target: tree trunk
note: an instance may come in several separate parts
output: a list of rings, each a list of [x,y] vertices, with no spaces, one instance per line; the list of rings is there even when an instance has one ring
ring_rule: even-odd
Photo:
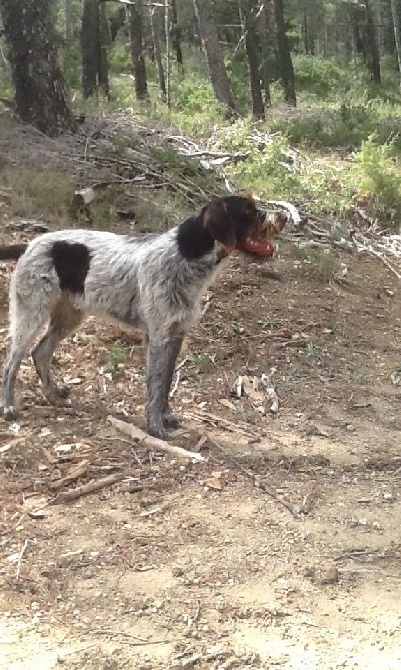
[[[270,70],[271,64],[275,62],[275,40],[274,21],[271,4],[266,0],[259,0],[259,8],[258,12],[259,18],[258,22],[259,36],[258,34],[261,54],[261,75],[262,83],[265,95],[265,106],[271,106],[271,93],[270,88],[271,74]]]
[[[183,63],[183,56],[181,46],[181,29],[178,23],[176,0],[171,0],[171,11],[172,33],[172,45],[174,50],[176,54],[176,59],[178,64],[182,69]]]
[[[277,50],[282,84],[286,103],[292,106],[296,107],[296,99],[294,73],[292,61],[287,38],[284,14],[283,0],[273,0],[274,6],[274,12],[276,28]]]
[[[99,64],[99,85],[105,96],[109,99],[110,90],[109,83],[108,67],[107,46],[111,41],[110,32],[106,14],[106,8],[105,3],[101,3],[100,6],[99,26],[100,30],[100,36],[99,43],[100,47]]]
[[[129,23],[131,46],[131,56],[135,82],[135,93],[138,101],[148,99],[147,77],[143,49],[142,20],[142,4],[138,1],[133,5],[129,5]]]
[[[127,18],[126,13],[126,9],[124,5],[119,7],[117,12],[110,18],[109,22],[109,26],[110,38],[113,43],[115,40],[121,27],[126,23]]]
[[[157,66],[159,80],[159,84],[162,98],[165,101],[167,97],[166,85],[164,69],[162,60],[160,36],[162,31],[162,27],[160,11],[160,6],[156,6],[150,9],[150,16],[155,59]]]
[[[225,66],[223,54],[221,46],[218,37],[217,29],[209,0],[194,0],[195,8],[197,16],[202,43],[206,51],[210,78],[214,94],[218,101],[225,105],[230,115],[234,111],[235,107]]]
[[[100,22],[100,16],[98,0],[83,0],[83,5],[81,29],[81,47],[82,69],[82,92],[85,99],[97,93],[98,90],[101,55]]]
[[[50,18],[51,0],[0,0],[0,6],[9,53],[13,83],[15,88],[15,102],[17,114],[25,122],[33,125],[45,134],[52,136],[75,126],[67,101],[65,82],[59,65],[54,33]]]
[[[260,83],[259,68],[260,68],[258,52],[258,36],[255,29],[255,15],[252,0],[238,0],[240,16],[243,30],[246,54],[248,63],[248,67],[251,91],[252,105],[252,114],[254,119],[263,119],[265,115]]]
[[[370,70],[372,81],[377,84],[381,84],[381,76],[380,57],[377,36],[377,32],[370,0],[365,0],[366,16],[366,43],[368,48],[369,58],[368,66]]]
[[[391,0],[391,8],[393,25],[394,29],[394,33],[397,55],[398,65],[400,80],[400,87],[401,85],[401,0]]]

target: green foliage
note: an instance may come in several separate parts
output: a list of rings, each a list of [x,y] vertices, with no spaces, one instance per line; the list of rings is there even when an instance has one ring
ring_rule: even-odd
[[[332,156],[328,159],[320,154],[310,152],[308,155],[293,151],[289,139],[280,133],[272,137],[269,132],[262,133],[263,123],[255,127],[251,122],[240,121],[222,129],[219,134],[219,146],[227,150],[250,153],[250,157],[227,168],[237,183],[249,191],[258,193],[263,199],[286,199],[299,205],[301,204],[311,211],[333,213],[340,213],[344,206],[350,202],[354,192],[351,185],[351,165]]]
[[[339,265],[339,260],[336,254],[329,248],[311,247],[303,248],[294,245],[293,255],[297,262],[297,267],[301,273],[325,284],[330,282],[338,269]]]
[[[363,142],[360,151],[354,154],[355,166],[355,174],[358,179],[360,189],[364,194],[364,205],[367,209],[370,216],[380,218],[378,219],[399,225],[401,218],[401,167],[400,160],[395,150],[398,137],[381,145],[378,141],[377,135],[373,135]]]
[[[123,366],[126,360],[126,354],[120,341],[117,341],[114,346],[109,349],[108,356],[108,362],[107,371],[114,374],[117,370]]]
[[[199,354],[192,354],[188,356],[188,363],[190,367],[195,369],[198,372],[204,372],[212,366],[216,364],[215,362],[216,358],[216,354],[211,354],[206,352]]]
[[[344,86],[347,81],[347,72],[332,61],[318,56],[299,56],[294,59],[294,67],[296,79],[296,88],[298,93],[305,91],[310,95],[318,96],[321,100],[332,96],[333,92]]]

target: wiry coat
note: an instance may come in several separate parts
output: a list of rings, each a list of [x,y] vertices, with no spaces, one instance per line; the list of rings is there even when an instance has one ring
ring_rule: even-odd
[[[69,389],[53,381],[49,367],[54,348],[61,339],[74,332],[86,315],[91,314],[102,318],[115,320],[144,331],[148,342],[147,367],[147,400],[148,432],[165,439],[167,427],[177,425],[168,408],[168,396],[176,360],[185,334],[199,315],[201,298],[208,286],[228,262],[230,252],[236,248],[249,252],[249,245],[256,244],[255,254],[271,255],[273,247],[265,241],[263,217],[250,200],[235,195],[215,201],[204,208],[199,215],[162,234],[145,234],[132,237],[87,230],[66,230],[47,233],[33,240],[27,247],[0,248],[0,258],[14,258],[21,254],[10,282],[10,323],[11,349],[4,366],[3,389],[0,403],[7,419],[14,417],[14,384],[21,360],[35,337],[48,321],[48,330],[32,351],[34,363],[47,398],[66,397]],[[252,242],[252,236],[256,236],[257,242]]]

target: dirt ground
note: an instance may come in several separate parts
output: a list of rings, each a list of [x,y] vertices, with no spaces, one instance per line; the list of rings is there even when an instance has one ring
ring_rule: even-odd
[[[14,424],[0,423],[0,546],[1,554],[0,627],[1,669],[12,670],[64,668],[153,670],[174,668],[219,669],[249,668],[399,670],[401,666],[401,495],[401,385],[401,304],[399,283],[377,259],[342,254],[337,277],[327,285],[314,276],[313,268],[294,260],[289,244],[283,244],[280,258],[265,266],[245,265],[234,258],[230,269],[210,291],[207,311],[184,347],[173,404],[184,423],[170,441],[205,455],[205,463],[190,463],[147,451],[120,435],[106,420],[109,414],[144,425],[144,352],[138,336],[92,320],[60,348],[55,361],[56,372],[73,386],[70,405],[57,408],[48,406],[42,396],[30,360],[24,361],[19,386],[20,419]],[[281,408],[274,417],[258,394],[239,398],[233,392],[239,374],[259,377],[272,369]],[[64,491],[120,473],[121,481],[69,503],[63,500]],[[5,356],[9,265],[2,264],[0,301],[1,361]]]

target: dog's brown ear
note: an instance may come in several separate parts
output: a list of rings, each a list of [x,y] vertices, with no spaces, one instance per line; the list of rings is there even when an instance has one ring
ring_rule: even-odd
[[[229,254],[235,249],[237,240],[236,239],[234,223],[229,213],[227,205],[224,203],[213,203],[207,206],[204,213],[203,223],[204,227],[214,239],[222,244],[226,249]]]

